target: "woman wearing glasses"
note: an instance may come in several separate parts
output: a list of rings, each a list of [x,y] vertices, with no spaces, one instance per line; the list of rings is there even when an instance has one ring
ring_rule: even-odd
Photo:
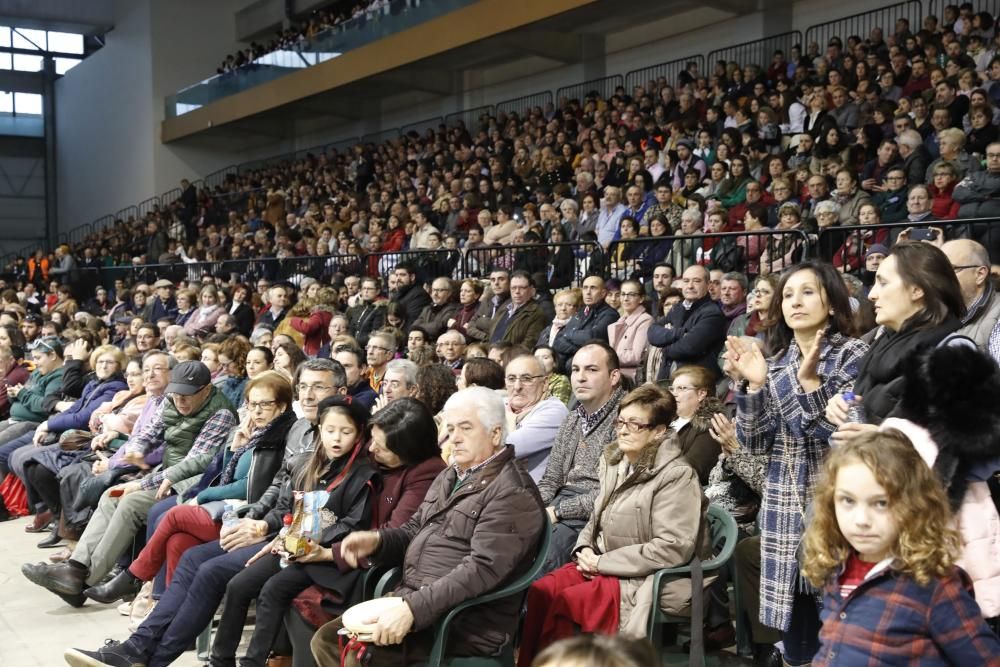
[[[197,485],[180,496],[171,496],[153,506],[149,515],[146,546],[128,569],[106,584],[87,589],[84,594],[97,602],[108,603],[137,592],[144,581],[152,581],[165,565],[165,577],[159,579],[153,593],[156,599],[170,582],[178,562],[187,549],[219,538],[223,513],[227,507],[256,502],[271,483],[282,462],[286,437],[296,418],[291,409],[292,387],[285,377],[275,371],[265,371],[246,384],[247,413],[231,436],[228,445],[220,449]]]
[[[727,371],[737,383],[737,435],[740,445],[751,454],[768,454],[767,482],[758,521],[761,533],[760,619],[765,625],[782,631],[786,665],[809,665],[818,648],[819,614],[818,601],[800,576],[796,553],[803,531],[805,513],[835,426],[822,416],[828,400],[852,385],[868,345],[855,338],[849,295],[840,274],[829,264],[805,261],[783,274],[767,319],[775,323],[769,332],[771,356],[768,360],[757,345],[731,336],[726,343]]]
[[[606,447],[599,465],[600,487],[591,518],[580,534],[574,550],[574,561],[535,582],[527,594],[527,610],[518,662],[521,667],[530,665],[535,655],[551,643],[577,633],[619,634],[631,638],[645,637],[650,607],[658,602],[664,611],[674,614],[689,612],[691,597],[690,581],[683,578],[667,584],[659,601],[652,600],[652,575],[659,569],[687,564],[696,553],[705,558],[709,549],[704,526],[707,507],[696,472],[682,454],[670,425],[676,418],[676,402],[666,390],[649,383],[634,390],[622,399],[616,424],[617,439]]]
[[[644,306],[644,291],[641,284],[633,279],[622,282],[620,294],[623,314],[621,318],[608,326],[607,332],[609,343],[615,350],[618,356],[622,375],[634,380],[643,355],[648,345],[647,331],[653,319]]]
[[[709,473],[717,463],[722,446],[711,436],[710,429],[714,415],[725,412],[723,405],[715,396],[715,379],[712,373],[706,369],[698,366],[684,366],[672,373],[669,390],[675,399],[677,415],[670,428],[677,434],[679,449],[697,473],[700,482],[704,487],[708,482]]]

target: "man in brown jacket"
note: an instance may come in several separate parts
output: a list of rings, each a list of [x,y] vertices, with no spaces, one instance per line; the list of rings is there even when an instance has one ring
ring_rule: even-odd
[[[367,667],[395,667],[425,660],[433,642],[434,624],[459,603],[499,588],[526,572],[536,560],[544,523],[544,507],[535,484],[506,442],[506,423],[503,399],[495,391],[475,386],[452,395],[443,411],[455,463],[436,478],[417,513],[402,527],[353,533],[342,542],[341,554],[353,567],[359,559],[370,555],[377,563],[402,564],[403,578],[393,594],[404,602],[380,614],[372,632],[374,649]],[[514,635],[519,619],[520,595],[486,605],[476,606],[461,614],[451,626],[447,656],[486,656],[496,654]],[[319,629],[311,646],[318,665],[341,664],[337,631],[343,626],[338,618]],[[345,664],[357,666],[353,653]]]
[[[508,342],[514,345],[525,345],[530,348],[537,340],[539,335],[546,325],[546,317],[540,305],[533,300],[535,295],[535,284],[531,275],[523,271],[515,271],[510,278],[510,300],[505,307],[499,310],[492,321],[489,338],[490,343]]]

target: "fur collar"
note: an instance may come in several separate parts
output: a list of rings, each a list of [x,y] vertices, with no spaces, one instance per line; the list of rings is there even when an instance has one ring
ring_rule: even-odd
[[[905,381],[900,406],[902,416],[927,429],[940,451],[933,467],[946,486],[953,509],[960,505],[966,489],[966,469],[973,463],[1000,457],[1000,415],[995,408],[1000,402],[1000,370],[989,355],[967,346],[946,346],[932,349],[909,359],[904,370]]]
[[[711,420],[716,413],[726,413],[724,405],[715,396],[711,396],[702,402],[697,411],[690,421],[688,425],[696,429],[700,432],[707,431],[711,425]]]

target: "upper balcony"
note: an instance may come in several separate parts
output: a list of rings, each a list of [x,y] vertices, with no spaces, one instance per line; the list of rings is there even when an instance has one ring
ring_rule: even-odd
[[[438,98],[462,95],[475,88],[478,72],[526,61],[548,63],[548,68],[598,61],[603,68],[605,35],[642,33],[638,36],[650,40],[643,29],[671,30],[670,21],[682,14],[691,19],[681,22],[688,30],[755,10],[756,0],[632,0],[626,4],[609,0],[392,0],[382,13],[326,32],[289,50],[271,53],[236,71],[208,79],[169,96],[161,133],[162,142],[179,142],[210,148],[263,145],[312,131],[324,131],[373,119],[377,130],[384,100],[409,93]]]

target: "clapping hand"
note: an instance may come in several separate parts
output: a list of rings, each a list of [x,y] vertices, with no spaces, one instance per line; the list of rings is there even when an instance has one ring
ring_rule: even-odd
[[[820,352],[822,345],[823,339],[826,333],[825,327],[816,333],[812,346],[808,353],[804,355],[801,361],[797,375],[797,378],[803,390],[808,393],[815,391],[821,386],[821,380],[818,374],[818,369],[820,358]]]
[[[740,447],[736,434],[736,429],[735,420],[729,418],[723,413],[719,412],[712,416],[709,432],[713,439],[719,443],[727,454],[731,454]]]
[[[751,390],[757,391],[765,384],[767,377],[767,362],[758,346],[744,341],[740,337],[730,336],[726,342],[726,359],[740,376],[749,382]]]

